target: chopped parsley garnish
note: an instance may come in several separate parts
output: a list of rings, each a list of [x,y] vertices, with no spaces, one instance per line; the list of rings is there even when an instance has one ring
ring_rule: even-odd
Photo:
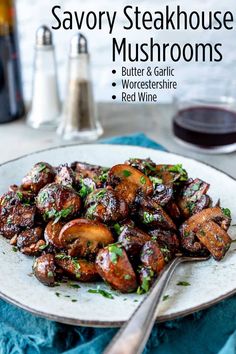
[[[188,210],[190,214],[192,214],[194,210],[195,206],[195,203],[191,201],[187,201],[186,206],[186,207]]]
[[[184,170],[182,164],[177,164],[175,165],[174,165],[168,168],[169,172],[171,172],[178,173],[180,176],[180,181],[186,181],[188,179],[188,175],[185,169]]]
[[[73,283],[68,283],[70,287],[78,289],[81,288],[80,285]]]
[[[62,260],[66,259],[70,259],[71,257],[65,254],[59,254],[55,255],[55,258]]]
[[[98,286],[97,289],[90,289],[89,288],[88,293],[97,294],[99,294],[103,296],[104,297],[111,299],[114,299],[113,295],[105,290],[101,289]]]
[[[183,235],[184,233],[184,237],[189,237],[190,233],[191,232],[185,231],[184,231]]]
[[[92,205],[87,209],[86,213],[86,217],[90,219],[92,219],[93,215],[96,210],[97,206],[95,203],[94,205]]]
[[[144,165],[150,169],[152,171],[156,171],[156,168],[149,163],[148,161],[144,161]]]
[[[190,188],[194,191],[198,191],[201,185],[201,183],[196,183]]]
[[[37,171],[40,172],[41,172],[47,167],[46,164],[42,163],[37,166]]]
[[[123,255],[123,253],[122,249],[115,244],[112,244],[108,246],[109,253],[111,262],[114,264],[116,264],[118,259],[118,257]]]
[[[125,274],[124,277],[125,280],[130,280],[132,278],[131,275],[127,274]]]
[[[115,223],[113,227],[117,235],[120,235],[121,233],[121,227],[118,222],[117,224],[116,222],[116,225]]]
[[[58,297],[60,297],[61,294],[58,292],[57,292],[54,294]]]
[[[163,180],[157,177],[152,177],[150,176],[149,178],[153,184],[154,188],[159,185],[162,184],[163,184]]]
[[[16,246],[13,246],[12,249],[13,252],[17,252],[18,250]]]
[[[48,271],[47,274],[48,277],[53,277],[54,275],[52,271]]]
[[[169,299],[171,297],[168,295],[164,295],[162,301],[165,301]]]
[[[12,216],[9,216],[7,219],[7,225],[11,225],[12,223]]]
[[[101,199],[105,196],[107,190],[105,189],[103,189],[98,192],[94,194],[95,201],[96,199],[97,201]]]
[[[104,183],[107,181],[108,177],[109,169],[104,169],[102,173],[99,177],[99,180]]]
[[[89,186],[85,184],[83,179],[81,179],[80,183],[81,187],[78,194],[79,194],[81,198],[86,198],[88,194],[89,194],[94,190],[93,186]]]
[[[71,302],[77,302],[77,299],[71,299]]]
[[[19,191],[17,191],[16,194],[20,201],[23,199],[23,193]]]
[[[141,176],[140,179],[141,184],[146,184],[146,178],[143,176]]]
[[[44,244],[40,246],[39,245],[39,250],[43,250],[48,247],[48,244]]]
[[[189,282],[185,281],[180,281],[175,285],[182,286],[190,286],[191,284]]]
[[[124,176],[124,177],[128,177],[133,174],[128,170],[124,170],[122,171]]]
[[[48,220],[46,219],[50,218],[55,217],[53,224],[56,224],[61,218],[65,218],[69,216],[73,209],[73,206],[70,206],[70,207],[63,209],[60,211],[56,211],[56,210],[52,208],[52,209],[44,213],[44,219]]]
[[[230,209],[226,208],[222,208],[222,211],[224,215],[230,218],[231,218],[231,213]]]
[[[154,215],[150,214],[150,213],[145,211],[143,214],[143,222],[146,224],[148,224],[154,221]]]

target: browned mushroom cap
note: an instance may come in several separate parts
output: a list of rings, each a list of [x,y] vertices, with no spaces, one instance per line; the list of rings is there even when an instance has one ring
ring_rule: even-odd
[[[56,169],[56,173],[55,182],[62,185],[70,187],[74,187],[75,185],[76,180],[75,179],[75,174],[73,170],[66,164],[65,164],[58,166]]]
[[[137,169],[143,173],[148,176],[151,175],[156,172],[156,165],[150,158],[144,159],[135,158],[131,158],[124,163]]]
[[[53,286],[55,282],[55,275],[56,275],[55,271],[56,269],[54,261],[54,255],[50,254],[44,254],[36,259],[33,266],[33,270],[34,274],[39,281],[45,285],[49,286]]]
[[[209,208],[205,209],[198,213],[192,216],[187,220],[184,223],[181,227],[181,234],[185,233],[192,232],[196,233],[198,230],[200,225],[206,222],[211,220],[217,223],[220,227],[226,231],[227,231],[230,225],[231,220],[230,217],[226,216],[220,207],[215,207],[213,208]]]
[[[86,217],[90,219],[96,220],[101,222],[108,223],[119,221],[127,218],[129,211],[127,203],[121,198],[119,196],[116,192],[111,189],[102,188],[104,189],[99,189],[89,194],[86,200],[85,204],[85,208],[87,209],[86,213]]]
[[[98,222],[85,219],[76,219],[69,222],[61,229],[59,237],[59,241],[68,251],[69,255],[73,256],[77,256],[84,257],[90,254],[96,254],[99,248],[103,247],[103,246],[114,242],[113,237],[109,229],[105,225]]]
[[[111,287],[124,293],[136,291],[137,287],[137,282],[135,273],[129,261],[126,253],[124,249],[118,244],[112,244],[100,250],[96,258],[96,267],[99,274]]]
[[[163,184],[168,185],[166,186],[171,186],[177,181],[187,181],[188,177],[186,170],[184,169],[183,168],[181,164],[173,165],[162,164],[156,166],[156,175],[162,180]]]
[[[153,270],[154,273],[158,274],[164,267],[166,263],[165,261],[165,257],[158,245],[155,241],[148,241],[143,247],[141,254],[141,261],[144,266],[149,267]]]
[[[153,194],[153,187],[152,183],[148,177],[144,174],[131,166],[124,164],[120,164],[114,166],[110,169],[108,179],[108,183],[114,188],[118,195],[128,203],[133,203],[138,192],[140,191],[147,196]]]
[[[47,184],[53,182],[55,175],[55,173],[53,167],[49,164],[45,162],[40,162],[36,164],[35,164],[28,174],[23,178],[21,187],[25,190],[29,190],[36,194],[38,193],[40,189],[44,187]]]
[[[195,214],[185,221],[180,228],[181,244],[182,248],[188,252],[192,254],[204,255],[208,253],[207,249],[200,240],[200,239],[196,237],[196,234],[201,227],[205,222],[213,221],[219,225],[223,230],[227,231],[229,227],[231,220],[228,216],[225,215],[220,207],[216,207],[212,208],[207,208],[196,214]]]
[[[55,261],[58,267],[62,268],[62,269],[69,278],[79,280],[77,281],[86,282],[95,281],[99,279],[99,276],[94,263],[88,261],[84,259],[80,259],[69,257],[71,256],[66,256],[62,254],[59,254],[55,256]]]
[[[63,248],[63,246],[60,241],[59,239],[59,235],[62,228],[62,227],[66,224],[60,221],[59,220],[56,224],[52,219],[47,225],[44,232],[44,237],[46,241],[46,242],[51,244],[55,247],[59,249]]]
[[[156,203],[151,197],[147,197],[142,199],[137,213],[138,221],[144,225],[147,229],[153,229],[161,227],[162,229],[169,230],[176,230],[176,226],[172,219],[170,217],[164,210],[161,206]]]
[[[36,205],[38,209],[43,216],[45,220],[50,219],[57,220],[62,219],[66,219],[70,217],[77,216],[81,208],[81,200],[77,193],[70,188],[56,183],[51,183],[41,189],[36,199]]]
[[[184,218],[187,218],[196,213],[208,207],[210,202],[210,197],[206,195],[210,185],[203,181],[197,178],[190,183],[185,186],[182,191],[181,194],[178,199],[178,205]]]
[[[152,239],[156,241],[161,248],[162,249],[168,248],[166,249],[168,249],[170,253],[169,256],[170,258],[179,252],[180,243],[176,233],[172,231],[167,230],[163,230],[159,228],[159,229],[152,230],[147,233],[152,237]]]
[[[45,242],[42,238],[43,234],[43,231],[41,227],[36,227],[31,229],[27,230],[21,232],[17,238],[17,246],[20,250],[23,253],[29,255],[37,255],[41,249],[41,247],[45,247]]]
[[[15,234],[19,234],[21,230],[34,225],[36,207],[31,205],[22,203],[21,199],[21,195],[16,192],[9,192],[4,194],[4,195],[0,197],[0,232],[4,237],[8,238],[12,238]]]
[[[124,248],[131,259],[132,258],[139,257],[140,253],[141,250],[143,246],[147,241],[151,240],[151,237],[147,234],[141,230],[136,227],[128,226],[126,226],[121,233],[118,238],[119,243],[121,243]]]
[[[216,260],[218,261],[222,259],[228,250],[230,246],[232,241],[226,231],[222,229],[219,225],[212,221],[208,221],[204,223],[203,223],[199,229],[196,234],[197,237],[205,246]]]

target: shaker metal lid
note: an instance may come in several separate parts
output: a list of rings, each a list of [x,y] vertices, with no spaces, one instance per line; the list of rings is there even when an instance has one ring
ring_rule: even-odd
[[[36,45],[39,46],[52,46],[53,44],[52,33],[50,29],[47,26],[43,25],[38,28],[36,34]]]
[[[70,56],[73,57],[77,56],[79,54],[87,54],[88,52],[88,43],[86,38],[83,34],[79,33],[72,37],[70,49]]]

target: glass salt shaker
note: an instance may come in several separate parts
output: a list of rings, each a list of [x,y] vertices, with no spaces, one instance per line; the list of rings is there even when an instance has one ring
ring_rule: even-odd
[[[61,112],[61,106],[58,89],[58,83],[54,48],[52,34],[51,30],[46,26],[42,26],[37,29],[36,36],[35,54],[32,99],[32,103],[27,118],[27,124],[34,128],[56,129],[58,125]]]
[[[69,61],[69,70],[68,77],[67,92],[65,100],[60,124],[57,131],[65,140],[76,140],[81,142],[85,142],[95,140],[104,132],[98,120],[93,94],[93,90],[90,72],[90,60],[88,50],[88,45],[85,36],[79,33],[74,36],[71,41]]]

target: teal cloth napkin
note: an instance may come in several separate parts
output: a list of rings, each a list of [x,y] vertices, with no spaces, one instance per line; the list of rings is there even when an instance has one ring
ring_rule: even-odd
[[[36,353],[45,354],[100,354],[107,345],[118,329],[109,329],[82,327],[65,325],[37,317],[0,299],[0,354],[32,354]],[[146,354],[151,354],[155,353],[162,354],[232,354],[236,353],[236,295],[206,310],[188,316],[184,318],[155,325],[147,345],[144,352]],[[131,136],[113,138],[102,143],[125,144],[149,147],[164,150],[162,146],[150,140],[144,134],[138,134]]]

